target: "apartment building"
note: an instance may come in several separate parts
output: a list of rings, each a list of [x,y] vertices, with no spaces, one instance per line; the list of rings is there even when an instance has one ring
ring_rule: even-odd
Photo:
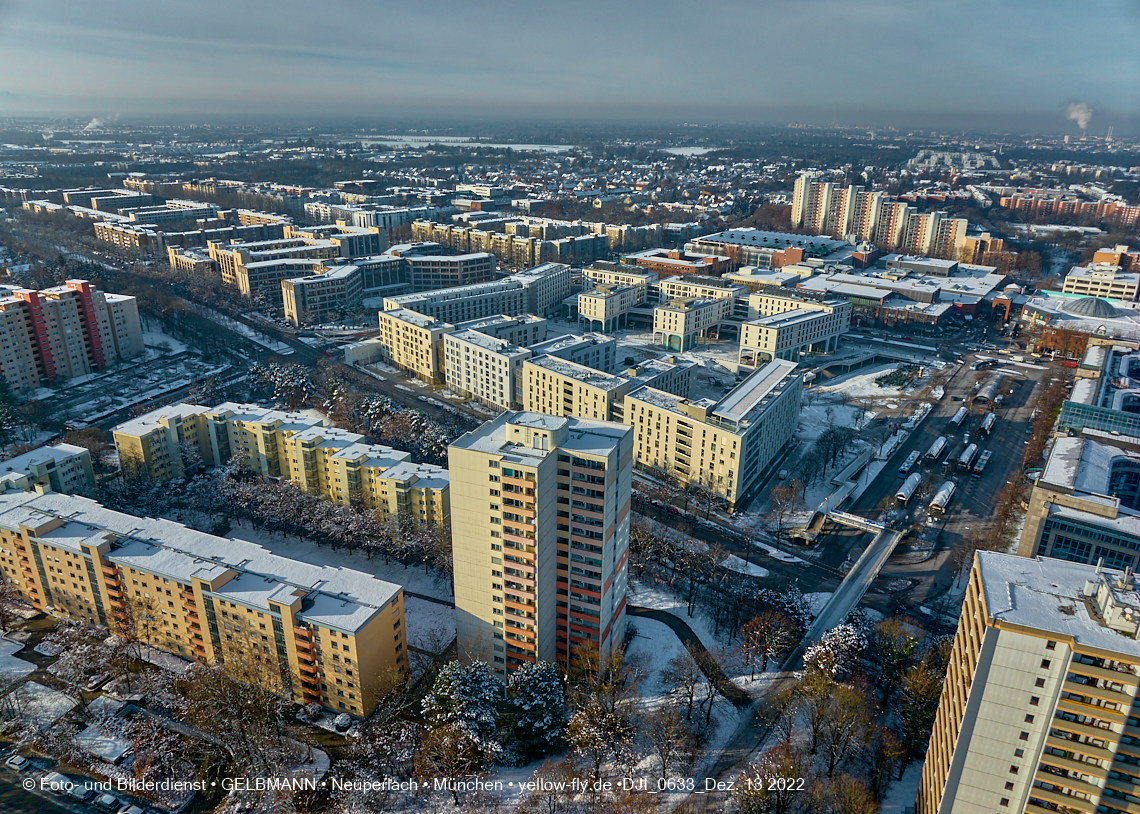
[[[1136,736],[1138,684],[1140,680],[1140,644],[1136,639],[1140,616],[1140,588],[1133,573],[1042,557],[1030,558],[980,551],[975,555],[916,800],[916,814],[988,814],[1001,811],[1124,814],[1140,806],[1140,737]]]
[[[647,360],[625,371],[622,375],[607,373],[552,356],[542,356],[529,359],[523,363],[520,399],[525,411],[561,416],[571,416],[621,422],[623,417],[623,400],[629,392],[647,386],[685,397],[689,394],[695,378],[696,363],[675,358]]]
[[[487,660],[502,678],[523,664],[546,660],[568,667],[572,651],[585,646],[596,648],[603,658],[621,646],[625,630],[633,432],[621,424],[524,412],[507,412],[455,441],[448,450],[452,484],[453,547],[459,658]]]
[[[411,255],[403,257],[409,268],[409,282],[413,291],[425,291],[469,285],[485,282],[493,279],[495,268],[494,255],[484,252],[449,256],[439,255]]]
[[[581,273],[584,281],[588,281],[587,288],[630,286],[640,287],[646,291],[654,284],[658,282],[659,276],[656,272],[621,264],[599,261],[588,267],[583,269]]]
[[[505,340],[470,329],[446,333],[443,337],[445,381],[447,389],[499,410],[508,410],[518,407],[520,376],[523,362],[531,357],[532,351]]]
[[[586,323],[591,331],[596,327],[602,332],[610,332],[622,325],[622,318],[627,316],[629,311],[638,305],[644,300],[647,291],[641,286],[601,285],[594,289],[578,294],[576,307],[579,325]]]
[[[608,372],[616,369],[617,340],[603,333],[593,332],[584,334],[558,336],[541,343],[529,346],[533,357],[548,355],[601,371]]]
[[[522,285],[511,278],[469,286],[383,298],[384,311],[398,310],[408,310],[420,313],[428,317],[453,324],[498,315],[513,315],[528,313],[526,292]]]
[[[471,330],[506,341],[511,344],[527,348],[546,341],[548,326],[547,320],[531,314],[524,314],[513,317],[501,315],[459,323],[455,330]]]
[[[732,258],[726,256],[704,255],[690,255],[683,251],[674,249],[655,248],[627,255],[622,260],[659,275],[687,275],[692,274],[717,277],[733,268]]]
[[[147,645],[206,664],[221,663],[237,678],[282,694],[297,703],[318,702],[327,709],[364,718],[376,705],[374,678],[391,670],[404,675],[408,671],[401,587],[364,573],[340,567],[318,566],[276,555],[253,543],[210,535],[167,520],[144,518],[113,511],[88,498],[51,493],[11,492],[0,494],[0,562],[9,581],[36,609],[116,629],[133,617],[148,620],[136,627]]]
[[[1140,290],[1140,273],[1121,271],[1118,265],[1105,262],[1073,267],[1065,277],[1062,289],[1064,293],[1098,297],[1111,300],[1136,301]]]
[[[425,464],[409,464],[409,454],[381,445],[363,443],[363,435],[324,425],[320,418],[247,404],[227,402],[212,408],[184,403],[158,409],[118,425],[112,433],[124,469],[136,468],[140,473],[159,482],[185,474],[185,457],[192,449],[206,465],[223,466],[236,454],[244,455],[252,472],[265,476],[287,478],[301,488],[343,505],[358,503],[383,515],[444,526],[449,516],[447,470]]]
[[[143,354],[142,329],[135,298],[121,295],[106,295],[83,280],[67,280],[64,285],[38,291],[0,285],[0,370],[12,391],[18,394],[41,386],[54,384],[58,379],[84,375],[104,368],[109,363]]]
[[[52,491],[66,493],[86,493],[95,487],[95,480],[91,454],[87,449],[75,445],[63,443],[33,450],[0,462],[0,492],[34,490],[37,485],[48,487]]]
[[[672,300],[654,309],[654,344],[676,352],[689,350],[701,343],[708,330],[717,326],[732,314],[733,299],[720,299],[694,298]]]
[[[847,242],[826,237],[764,231],[751,228],[737,228],[703,236],[686,243],[684,248],[687,254],[732,257],[734,266],[746,265],[767,269],[800,262],[808,258],[825,258],[834,254],[847,252],[851,247]]]
[[[385,299],[386,310],[378,313],[379,326],[380,358],[386,363],[405,371],[426,382],[437,384],[443,384],[444,361],[443,336],[454,330],[454,326],[444,321],[406,308],[396,307],[388,308],[389,299]]]
[[[851,303],[839,299],[816,304],[824,307],[793,309],[747,321],[742,324],[738,359],[740,363],[754,366],[776,358],[799,362],[802,355],[813,352],[830,353],[838,349],[839,336],[850,328]]]
[[[793,436],[798,426],[802,391],[802,375],[794,362],[776,359],[759,368],[720,400],[688,398],[645,386],[625,396],[623,420],[634,428],[633,454],[639,465],[685,485],[693,483],[705,486],[724,498],[731,509],[751,496],[750,491],[773,460]]]
[[[510,279],[515,280],[522,286],[526,293],[526,312],[540,316],[548,316],[554,308],[558,307],[570,293],[571,275],[570,266],[564,263],[547,262],[512,275]]]

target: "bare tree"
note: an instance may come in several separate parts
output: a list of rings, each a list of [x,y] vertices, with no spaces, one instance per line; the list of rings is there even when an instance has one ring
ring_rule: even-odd
[[[660,777],[665,779],[673,767],[682,768],[691,759],[695,744],[692,727],[672,704],[664,704],[646,715],[644,734],[660,764]]]
[[[662,673],[662,678],[671,686],[680,689],[687,704],[686,719],[691,719],[693,706],[696,696],[697,689],[703,679],[703,675],[699,667],[690,654],[687,651],[679,654],[670,661]]]
[[[774,488],[770,491],[772,512],[776,520],[776,541],[778,550],[783,534],[784,522],[789,514],[803,507],[802,484],[798,479],[794,478],[789,483]]]

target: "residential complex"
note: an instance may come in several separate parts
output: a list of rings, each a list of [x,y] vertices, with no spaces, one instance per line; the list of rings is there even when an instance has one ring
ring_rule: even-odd
[[[686,485],[690,483],[706,487],[725,498],[731,510],[750,496],[750,490],[798,429],[803,379],[794,362],[776,359],[759,368],[720,400],[688,398],[645,386],[625,396],[623,420],[634,427],[634,454],[639,465]]]
[[[784,302],[803,306],[786,310],[782,305],[773,307],[772,303],[780,298],[754,295],[756,299],[755,309],[760,313],[770,309],[776,312],[743,322],[741,331],[739,360],[742,364],[755,365],[777,358],[799,362],[802,355],[810,352],[829,353],[838,349],[839,337],[850,328],[851,303],[840,300],[833,300],[820,303],[789,300]]]
[[[174,522],[114,512],[87,498],[54,493],[10,492],[0,494],[0,558],[7,579],[36,609],[116,629],[134,619],[148,619],[135,627],[147,645],[207,664],[221,663],[237,678],[289,696],[297,703],[317,702],[329,709],[364,718],[376,704],[375,678],[389,672],[408,673],[401,586],[343,567],[318,566],[273,554],[255,543],[204,534]]]
[[[982,551],[975,555],[917,796],[916,814],[988,814],[999,811],[1122,814],[1137,809],[1135,789],[1140,782],[1140,737],[1136,737],[1137,686],[1140,682],[1140,589],[1135,574],[1043,557],[1029,558]]]
[[[624,397],[630,392],[645,385],[684,397],[689,395],[696,373],[696,363],[675,358],[647,360],[619,375],[610,373],[553,356],[540,356],[526,360],[522,365],[522,380],[519,397],[524,410],[559,416],[572,416],[622,422]]]
[[[500,410],[516,408],[519,403],[519,382],[523,362],[531,357],[531,351],[514,343],[471,329],[446,333],[443,337],[445,381],[448,390]]]
[[[71,494],[76,493],[87,493],[95,487],[95,479],[91,453],[86,449],[72,444],[63,443],[52,446],[42,447],[0,462],[0,492],[33,490],[38,485],[47,487],[52,491]]]
[[[497,281],[386,298],[382,301],[384,310],[407,309],[447,322],[456,323],[498,315],[516,315],[526,313],[542,316],[569,294],[570,270],[568,266],[557,264],[546,264]]]
[[[730,316],[733,300],[721,298],[716,299],[697,298],[693,299],[676,299],[655,307],[653,323],[654,344],[675,352],[691,350],[701,342],[709,330],[718,326]]]
[[[0,371],[12,392],[19,394],[57,381],[102,370],[107,364],[141,355],[144,351],[141,323],[135,297],[102,293],[85,280],[69,280],[63,285],[38,291],[0,285]]]
[[[625,631],[632,460],[632,431],[621,424],[524,412],[507,412],[455,441],[447,452],[452,480],[452,536],[459,658],[486,660],[502,676],[528,662],[551,661],[568,668],[573,649],[587,645],[598,649],[603,659],[621,646]]]
[[[602,332],[608,332],[614,330],[622,325],[623,318],[627,318],[629,311],[644,300],[646,292],[644,286],[634,285],[600,285],[595,288],[578,294],[576,302],[578,324],[587,323],[590,330],[596,328]]]
[[[379,334],[376,340],[380,359],[426,382],[437,384],[442,383],[444,366],[443,353],[443,336],[454,330],[454,326],[435,317],[401,307],[388,308],[386,300],[386,310],[378,312]]]
[[[155,410],[116,426],[112,434],[123,467],[159,481],[185,474],[185,462],[191,450],[207,465],[222,466],[238,453],[245,457],[252,472],[265,476],[286,478],[305,490],[346,506],[357,503],[386,517],[442,526],[449,520],[448,471],[431,465],[409,463],[409,454],[381,445],[363,443],[363,435],[324,425],[321,419],[309,415],[227,402],[213,408],[189,404],[178,404]]]

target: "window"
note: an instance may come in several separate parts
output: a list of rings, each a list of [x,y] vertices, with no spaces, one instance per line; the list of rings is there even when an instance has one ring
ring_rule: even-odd
[[[1009,799],[1004,797],[1000,799],[999,805],[1007,807],[1009,804]]]
[[[1019,735],[1019,739],[1025,741],[1027,741],[1029,737],[1029,733],[1025,731],[1021,731]]]
[[[1015,757],[1020,757],[1024,756],[1024,750],[1019,748],[1014,751]],[[1016,773],[1016,767],[1012,767],[1014,768],[1014,773]]]
[[[1015,765],[1011,765],[1009,771],[1009,773],[1017,775],[1019,771],[1019,767]]]
[[[1005,784],[1005,790],[1013,790],[1015,784],[1011,781],[1007,781]]]
[[[1031,696],[1029,703],[1035,706],[1039,705],[1039,697],[1035,696]]]
[[[1046,642],[1046,650],[1055,650],[1056,645],[1055,641],[1050,640]]]
[[[1037,678],[1035,681],[1035,686],[1040,688],[1045,686],[1045,678]]]
[[[1034,715],[1028,713],[1025,717],[1025,722],[1028,723],[1033,723],[1034,719]]]
[[[1049,669],[1051,665],[1051,661],[1047,659],[1043,659],[1040,665],[1042,669]]]

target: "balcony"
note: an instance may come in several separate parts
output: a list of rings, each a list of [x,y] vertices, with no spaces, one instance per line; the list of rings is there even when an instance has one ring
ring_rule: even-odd
[[[1079,715],[1096,718],[1109,722],[1121,724],[1127,719],[1124,713],[1104,707],[1073,699],[1063,698],[1058,701],[1057,709]]]
[[[117,599],[123,599],[123,593],[119,588],[108,585],[106,589],[107,594],[111,597]]]
[[[1135,686],[1140,682],[1140,677],[1131,672],[1115,670],[1086,664],[1073,660],[1068,666],[1069,672],[1113,682]]]
[[[184,590],[180,591],[179,595],[185,603],[193,605],[196,601],[193,591],[188,591]]]
[[[103,562],[101,568],[105,576],[117,578],[119,577],[118,570],[115,565]]]
[[[1093,764],[1069,758],[1055,756],[1044,752],[1040,758],[1040,763],[1065,770],[1087,774],[1103,780],[1107,777],[1108,772],[1107,768],[1100,767]]]
[[[1065,680],[1062,689],[1071,693],[1091,696],[1127,706],[1132,703],[1131,697],[1125,693],[1119,691],[1090,684],[1086,684],[1071,680]]]

